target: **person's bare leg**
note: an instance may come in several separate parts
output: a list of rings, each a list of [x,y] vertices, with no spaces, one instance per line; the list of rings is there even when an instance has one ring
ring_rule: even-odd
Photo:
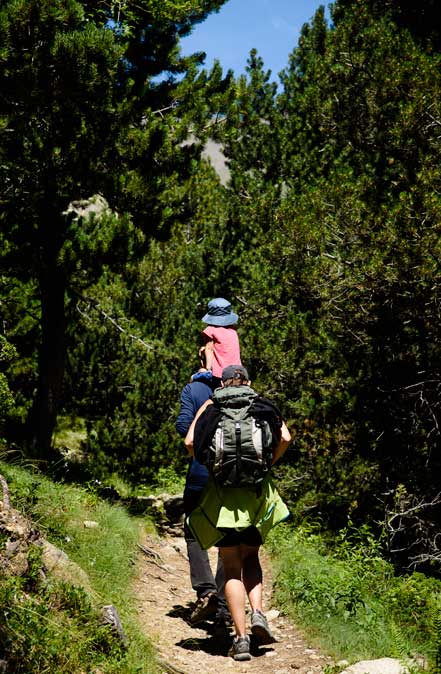
[[[267,620],[262,611],[262,571],[259,558],[259,547],[253,547],[242,545],[241,549],[244,585],[246,589],[252,609],[251,618],[251,631],[254,636],[258,638],[262,644],[267,644],[274,643],[276,640],[272,633]]]
[[[232,617],[237,636],[245,636],[246,632],[245,619],[245,591],[242,579],[242,559],[239,545],[232,547],[219,548],[224,567],[225,579],[225,596],[230,613]]]
[[[242,560],[243,582],[251,607],[253,611],[258,610],[262,611],[262,570],[259,558],[259,546],[249,546],[242,544],[240,550]]]

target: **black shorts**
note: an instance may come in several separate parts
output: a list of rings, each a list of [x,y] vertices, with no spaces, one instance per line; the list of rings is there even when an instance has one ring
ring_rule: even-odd
[[[229,529],[222,529],[225,534],[223,538],[216,543],[216,547],[233,547],[242,544],[250,546],[260,546],[262,543],[261,535],[255,526],[251,526],[243,530]]]

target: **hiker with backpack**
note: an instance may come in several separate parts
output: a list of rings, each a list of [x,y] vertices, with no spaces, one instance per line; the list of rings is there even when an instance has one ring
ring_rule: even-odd
[[[251,633],[260,639],[261,643],[268,644],[275,641],[262,610],[262,571],[259,559],[259,548],[271,528],[288,517],[289,512],[271,481],[270,467],[282,456],[289,444],[291,436],[278,410],[271,402],[260,396],[251,387],[247,370],[240,364],[226,367],[222,373],[222,388],[215,389],[212,399],[206,401],[198,411],[185,439],[187,450],[209,469],[210,479],[198,505],[189,516],[188,525],[203,549],[217,545],[224,565],[226,599],[234,624],[236,635],[229,653],[235,660],[250,660],[250,638],[246,631],[245,598],[247,594],[251,607]]]
[[[197,600],[189,618],[191,623],[195,624],[208,619],[214,619],[216,632],[222,633],[232,621],[226,604],[224,592],[224,573],[222,561],[219,554],[215,577],[212,571],[207,551],[202,549],[185,521],[184,526],[184,537],[186,542],[192,588],[196,592]],[[180,398],[180,408],[175,427],[181,437],[185,437],[192,422],[198,410],[202,404],[212,397],[213,391],[210,380],[203,376],[207,373],[204,351],[200,352],[201,366],[182,390]],[[201,495],[208,481],[208,469],[193,457],[188,467],[183,497],[185,515],[186,519],[198,504]]]

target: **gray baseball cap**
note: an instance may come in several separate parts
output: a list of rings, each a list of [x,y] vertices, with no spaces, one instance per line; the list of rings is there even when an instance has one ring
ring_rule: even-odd
[[[241,365],[229,365],[223,369],[222,374],[222,381],[225,381],[229,379],[242,379],[249,380],[249,376],[247,371],[245,367]]]

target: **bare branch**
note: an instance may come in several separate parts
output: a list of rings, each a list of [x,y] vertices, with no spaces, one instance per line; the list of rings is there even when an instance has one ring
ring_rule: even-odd
[[[227,122],[226,117],[220,118],[219,119],[218,114],[217,112],[215,119],[211,121],[204,125],[203,130],[206,130],[210,128],[219,124],[223,124]]]
[[[436,118],[430,113],[427,111],[426,110],[426,115],[437,125],[441,126],[441,121]]]
[[[177,108],[178,102],[179,101],[175,100],[171,103],[171,105],[164,107],[164,108],[152,111],[152,114],[157,114],[161,115],[162,118],[163,116],[162,112],[163,113],[169,110]]]
[[[407,516],[411,513],[433,507],[441,503],[441,491],[433,500],[429,502],[421,501],[414,506],[409,508],[406,510],[395,513],[393,515],[388,521],[388,527],[394,519],[398,517],[402,517]]]
[[[429,509],[438,508],[441,504],[441,492],[440,492],[430,500],[423,498],[417,500],[413,497],[403,497],[400,510],[391,512],[386,509],[386,528],[388,536],[388,549],[391,554],[405,554],[406,559],[409,563],[406,568],[415,569],[426,563],[441,562],[441,534],[435,530],[435,523],[426,514]]]
[[[429,379],[431,380],[426,380],[413,384],[404,387],[403,390],[406,390],[420,386],[424,386],[425,384],[434,383],[438,384],[441,383],[441,380],[437,379]]]

